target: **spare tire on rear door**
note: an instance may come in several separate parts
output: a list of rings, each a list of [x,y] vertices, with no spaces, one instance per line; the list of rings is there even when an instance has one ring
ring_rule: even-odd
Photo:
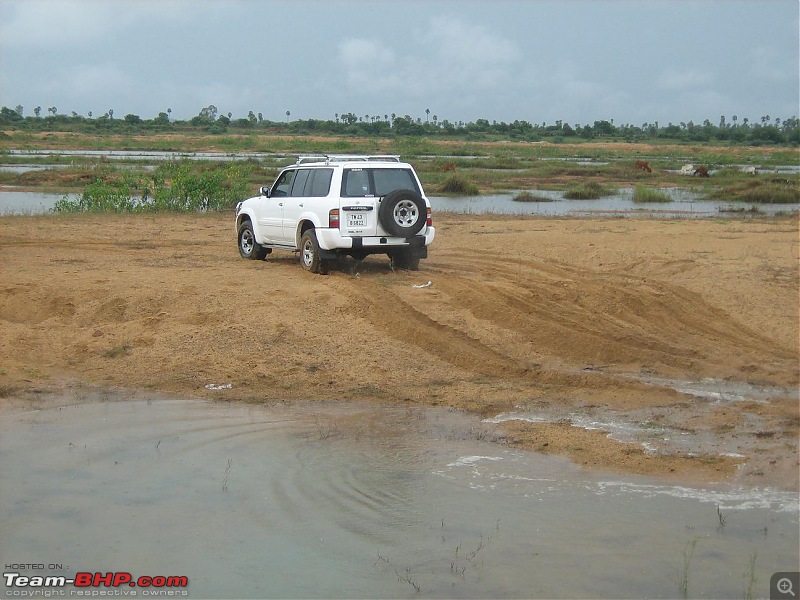
[[[417,192],[407,189],[400,189],[389,193],[382,199],[378,213],[378,217],[381,225],[391,236],[404,237],[411,237],[420,232],[427,220],[427,211],[425,202]]]

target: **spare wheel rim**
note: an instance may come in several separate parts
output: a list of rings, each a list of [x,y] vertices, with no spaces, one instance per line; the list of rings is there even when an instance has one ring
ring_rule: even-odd
[[[411,200],[404,199],[397,203],[393,211],[393,216],[395,223],[404,228],[413,227],[419,218],[419,211],[417,205]]]

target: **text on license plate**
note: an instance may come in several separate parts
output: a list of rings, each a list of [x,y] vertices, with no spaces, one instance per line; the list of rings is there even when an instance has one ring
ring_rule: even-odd
[[[366,214],[347,214],[347,227],[366,227]]]

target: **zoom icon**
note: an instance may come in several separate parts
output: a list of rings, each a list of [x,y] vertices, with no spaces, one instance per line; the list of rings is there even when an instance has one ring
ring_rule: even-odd
[[[789,599],[798,600],[798,596],[800,584],[800,572],[777,572],[771,576],[770,583],[770,600],[787,600]]]

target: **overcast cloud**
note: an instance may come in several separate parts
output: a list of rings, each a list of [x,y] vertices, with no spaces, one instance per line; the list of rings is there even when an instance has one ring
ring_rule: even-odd
[[[210,103],[237,119],[252,111],[272,120],[319,118],[324,120],[349,111],[359,115],[408,115],[425,119],[427,108],[441,120],[460,121],[489,120],[584,124],[607,118],[618,123],[718,121],[721,115],[758,120],[764,115],[783,118],[799,115],[800,5],[797,0],[485,0],[155,0],[0,0],[0,105],[23,106],[26,117],[36,106],[99,116],[112,108],[116,118],[131,113],[148,119],[171,107],[173,118],[189,119]]]

